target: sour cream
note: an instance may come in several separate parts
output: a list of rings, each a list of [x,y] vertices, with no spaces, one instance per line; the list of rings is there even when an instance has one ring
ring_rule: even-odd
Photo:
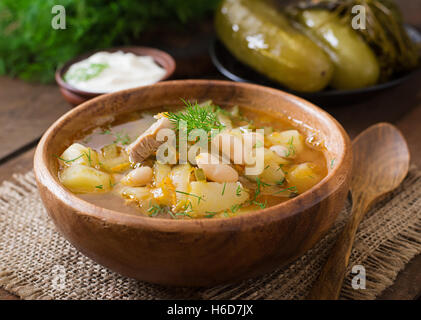
[[[65,75],[65,81],[74,87],[81,90],[97,93],[107,93],[140,86],[143,86],[155,83],[162,79],[166,73],[166,70],[157,64],[151,56],[138,56],[132,53],[126,53],[118,51],[113,53],[107,52],[98,52],[86,59],[71,65]]]

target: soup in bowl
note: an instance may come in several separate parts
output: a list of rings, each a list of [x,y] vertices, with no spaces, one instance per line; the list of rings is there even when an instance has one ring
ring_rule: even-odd
[[[203,80],[183,80],[123,91],[103,96],[83,104],[60,118],[42,137],[35,156],[35,171],[41,195],[48,212],[63,235],[81,251],[98,262],[124,275],[155,283],[186,286],[206,286],[243,279],[264,273],[293,260],[310,248],[331,226],[344,203],[349,185],[351,154],[349,139],[341,126],[327,113],[307,102],[284,92],[255,85]]]

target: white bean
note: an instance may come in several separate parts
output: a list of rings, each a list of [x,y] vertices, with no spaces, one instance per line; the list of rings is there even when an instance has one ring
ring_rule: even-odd
[[[233,163],[238,164],[244,164],[243,151],[243,142],[240,136],[225,132],[223,132],[214,137],[213,143],[219,146],[219,150],[221,150],[224,155],[230,158]]]
[[[258,148],[263,148],[264,146],[264,137],[261,133],[253,132],[247,132],[242,135],[243,137],[243,141],[244,145],[243,149],[244,159],[245,164],[250,165],[254,165],[256,162],[256,152]]]
[[[153,175],[153,171],[150,167],[146,166],[141,166],[141,167],[134,169],[127,174],[121,181],[125,185],[137,187],[144,186],[152,181]]]
[[[218,158],[208,153],[201,153],[196,157],[196,161],[199,168],[203,169],[204,172],[207,178],[215,182],[234,182],[238,181],[238,172],[230,166],[221,162]]]
[[[288,156],[290,152],[288,148],[284,146],[280,145],[273,145],[275,146],[271,146],[269,149],[278,155],[278,156],[283,157],[288,157]]]
[[[253,132],[246,132],[248,133],[244,133],[243,136],[244,145],[249,148],[253,148],[262,147],[264,146],[264,137],[261,133]]]

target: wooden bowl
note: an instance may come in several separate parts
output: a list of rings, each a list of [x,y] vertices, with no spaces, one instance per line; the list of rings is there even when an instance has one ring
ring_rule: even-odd
[[[181,286],[208,286],[240,280],[260,275],[293,261],[313,246],[330,228],[344,204],[348,191],[352,158],[350,140],[342,126],[326,112],[306,101],[282,91],[257,85],[213,80],[180,80],[164,82],[149,86],[126,90],[98,97],[87,102],[70,111],[54,123],[43,136],[37,148],[34,160],[35,173],[41,197],[50,216],[59,230],[78,250],[99,263],[121,274],[137,279],[159,284]],[[273,117],[288,116],[313,128],[314,133],[325,141],[329,166],[329,173],[319,184],[302,194],[284,203],[258,211],[227,219],[174,220],[131,215],[102,208],[82,200],[60,184],[57,177],[58,165],[55,155],[60,155],[72,142],[74,135],[110,121],[117,114],[156,107],[180,104],[180,98],[202,101],[210,99],[222,106],[244,105],[270,113]]]
[[[160,81],[167,79],[174,73],[176,66],[175,59],[167,53],[158,49],[147,47],[135,46],[137,47],[118,47],[107,49],[96,50],[82,55],[65,63],[62,67],[58,68],[55,74],[55,79],[60,88],[60,91],[65,99],[72,105],[75,106],[80,104],[92,98],[106,93],[91,92],[78,89],[67,83],[64,79],[64,75],[72,64],[88,58],[94,53],[102,51],[111,52],[122,51],[126,53],[132,53],[139,56],[145,56],[145,55],[153,57],[154,61],[159,65],[166,70],[166,73]]]

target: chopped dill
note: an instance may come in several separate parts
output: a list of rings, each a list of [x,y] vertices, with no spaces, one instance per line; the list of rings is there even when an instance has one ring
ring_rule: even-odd
[[[262,141],[258,140],[257,139],[255,146],[254,144],[254,148],[259,148],[264,146],[264,143]]]
[[[99,185],[97,186],[94,187],[98,189],[103,189],[103,185]]]
[[[167,207],[162,207],[156,204],[152,204],[152,206],[150,201],[150,207],[147,211],[149,212],[152,217],[157,215],[157,214],[162,212],[169,211]]]
[[[274,193],[276,194],[283,193],[281,192],[291,191],[293,193],[297,193],[298,191],[297,187],[295,186],[290,186],[292,187],[285,188],[280,190]]]
[[[111,179],[110,178],[109,183],[110,188],[112,188],[118,183],[112,183]]]
[[[288,142],[288,151],[286,155],[284,156],[288,157],[292,155],[295,155],[295,148],[293,144],[293,140],[294,138],[292,135]]]
[[[238,185],[236,191],[236,196],[239,197],[241,196],[242,189],[240,185]]]
[[[279,164],[279,168],[275,171],[277,171],[281,170],[284,165],[285,164]]]
[[[199,205],[201,200],[206,201],[203,198],[203,197],[193,194],[177,190],[174,191],[177,193],[184,194],[190,196],[196,197],[198,199],[198,203]]]
[[[167,210],[168,214],[174,219],[176,219],[176,217],[172,212],[171,210]]]
[[[188,201],[188,203],[184,211],[187,212],[192,212],[193,210],[191,201]]]
[[[253,200],[252,203],[258,206],[262,209],[265,209],[267,205],[267,201],[265,201],[265,203],[260,202]]]
[[[225,192],[226,184],[226,182],[224,182],[222,193],[221,195],[223,196]]]
[[[235,213],[236,212],[243,206],[240,204],[236,204],[231,207],[231,212]]]
[[[219,212],[206,211],[204,212],[208,214],[203,217],[207,218],[212,218]]]
[[[55,155],[55,157],[62,161],[66,163],[69,163],[75,161],[84,156],[84,154],[82,154],[77,157],[73,159],[67,160],[58,156]]]
[[[193,129],[200,129],[205,130],[208,134],[214,129],[221,131],[225,126],[221,124],[217,117],[214,107],[210,105],[199,105],[196,101],[194,104],[188,101],[181,99],[187,108],[183,111],[175,113],[173,112],[167,112],[166,115],[169,119],[174,125],[177,130],[187,130],[187,136]]]
[[[276,182],[275,184],[278,185],[283,185],[285,181],[285,176],[283,179]]]
[[[90,147],[88,150],[88,153],[84,152],[83,151],[84,156],[85,154],[87,158],[90,166],[92,166],[91,151]]]
[[[176,213],[175,216],[186,216],[184,217],[194,218],[192,216],[185,212],[178,212],[180,213]]]
[[[131,143],[131,139],[127,133],[121,132],[117,132],[115,136],[115,140],[112,142],[116,144],[119,143],[121,143],[123,145],[127,145]]]

